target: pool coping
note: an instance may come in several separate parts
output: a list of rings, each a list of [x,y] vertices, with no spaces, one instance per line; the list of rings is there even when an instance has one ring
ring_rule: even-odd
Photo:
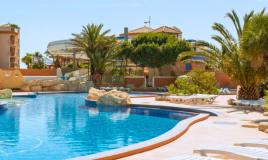
[[[89,155],[71,158],[68,160],[113,160],[126,157],[140,153],[158,148],[171,142],[176,140],[182,136],[188,131],[191,126],[197,123],[205,120],[209,118],[210,114],[211,113],[201,113],[197,110],[191,109],[191,112],[196,112],[200,113],[190,118],[185,119],[177,123],[172,129],[168,131],[163,134],[151,139],[141,142],[127,146],[116,149],[114,149]],[[143,107],[150,107],[162,109],[170,109],[172,108],[167,108],[167,106],[163,106],[149,105],[144,104]],[[183,110],[183,108],[178,108],[174,109],[173,107],[174,112],[176,110]],[[139,104],[132,104],[132,106],[142,106]],[[88,98],[86,101],[89,102]]]

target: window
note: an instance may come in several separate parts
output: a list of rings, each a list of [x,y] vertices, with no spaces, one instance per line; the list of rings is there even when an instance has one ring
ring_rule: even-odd
[[[185,63],[185,71],[189,71],[192,70],[192,66],[191,63],[187,63],[186,65]]]

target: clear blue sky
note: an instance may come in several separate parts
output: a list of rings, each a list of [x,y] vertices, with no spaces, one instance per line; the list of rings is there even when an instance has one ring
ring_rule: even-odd
[[[184,39],[195,39],[210,40],[210,37],[213,33],[211,26],[214,22],[221,22],[226,25],[232,27],[224,17],[227,11],[234,9],[241,15],[252,10],[260,10],[268,6],[268,0],[42,0],[15,0],[7,1],[1,1],[0,12],[0,25],[8,22],[18,24],[21,28],[21,58],[28,52],[40,51],[42,54],[46,49],[48,42],[58,40],[72,38],[71,33],[79,33],[83,25],[90,23],[103,23],[106,29],[111,29],[113,34],[117,35],[122,32],[125,25],[131,29],[143,26],[145,21],[150,15],[152,19],[152,27],[157,27],[162,25],[175,26],[179,27],[183,32]],[[22,63],[20,67],[26,67]]]

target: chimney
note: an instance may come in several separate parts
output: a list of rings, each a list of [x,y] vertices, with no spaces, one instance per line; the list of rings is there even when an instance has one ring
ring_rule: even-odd
[[[128,41],[128,27],[124,27],[124,41]]]

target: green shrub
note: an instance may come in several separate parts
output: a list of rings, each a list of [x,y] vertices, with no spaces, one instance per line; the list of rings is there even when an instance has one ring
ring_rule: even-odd
[[[170,93],[174,94],[183,95],[202,94],[218,94],[219,92],[218,88],[216,86],[217,80],[216,82],[215,75],[213,72],[206,72],[202,70],[193,70],[186,75],[187,76],[182,76],[177,78],[174,84],[172,84],[167,87]]]
[[[88,64],[86,63],[82,63],[77,66],[80,68],[88,68]]]

